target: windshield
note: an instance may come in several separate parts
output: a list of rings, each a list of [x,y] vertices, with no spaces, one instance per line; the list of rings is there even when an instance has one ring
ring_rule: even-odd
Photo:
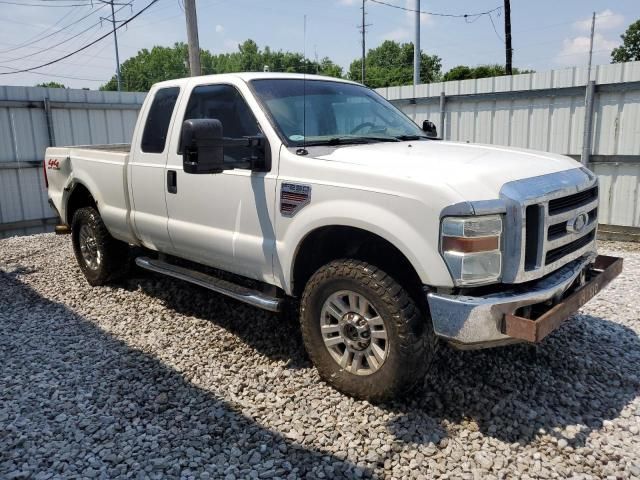
[[[426,138],[422,130],[401,112],[380,96],[367,88],[353,84],[320,80],[286,79],[261,79],[250,82],[259,99],[267,110],[281,135],[289,146],[336,144],[363,143],[382,141],[396,141]]]

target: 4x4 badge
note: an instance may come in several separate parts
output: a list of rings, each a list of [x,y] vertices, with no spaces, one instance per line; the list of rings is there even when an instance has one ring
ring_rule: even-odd
[[[291,217],[307,204],[310,203],[311,195],[311,186],[309,185],[289,183],[282,183],[281,187],[280,204],[280,211],[283,216]]]

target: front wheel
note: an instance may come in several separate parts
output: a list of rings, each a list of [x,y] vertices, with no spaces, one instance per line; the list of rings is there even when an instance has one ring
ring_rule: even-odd
[[[391,277],[379,268],[365,262],[347,259],[334,261],[322,267],[310,279],[305,289],[301,303],[301,318],[303,339],[310,357],[324,380],[337,389],[353,397],[375,401],[385,401],[406,393],[422,382],[434,356],[437,343],[427,317],[422,314],[406,290]]]
[[[114,280],[125,274],[128,263],[128,252],[129,248],[127,244],[117,240],[110,235],[97,210],[91,207],[80,208],[74,215],[72,222],[72,240],[75,256],[82,271],[89,284],[93,286],[103,285],[109,281]]]

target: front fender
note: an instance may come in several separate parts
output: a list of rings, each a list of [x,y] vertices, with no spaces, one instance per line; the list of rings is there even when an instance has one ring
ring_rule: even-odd
[[[291,219],[286,219],[284,228],[276,247],[277,251],[275,273],[280,278],[283,289],[291,295],[295,260],[301,244],[310,233],[319,228],[330,226],[343,226],[354,227],[377,235],[394,245],[407,259],[413,267],[423,283],[427,285],[452,286],[451,277],[438,251],[439,220],[434,223],[428,219],[429,214],[420,220],[418,212],[426,213],[430,209],[420,207],[414,199],[393,196],[393,200],[387,202],[388,207],[373,204],[357,199],[334,199],[312,203],[304,208]],[[399,215],[398,210],[406,212],[406,215]]]

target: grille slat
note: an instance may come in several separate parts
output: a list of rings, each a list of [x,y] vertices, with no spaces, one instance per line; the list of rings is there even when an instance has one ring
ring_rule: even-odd
[[[596,187],[564,197],[554,199],[549,201],[548,210],[550,216],[555,215],[576,209],[593,201],[598,195],[598,187]]]
[[[553,225],[551,225],[548,230],[548,240],[553,240],[557,238],[558,238],[566,233],[567,222],[563,222]]]
[[[549,265],[574,252],[587,245],[594,239],[595,235],[595,230],[588,234],[572,242],[567,244],[548,251],[545,258],[545,264]]]

